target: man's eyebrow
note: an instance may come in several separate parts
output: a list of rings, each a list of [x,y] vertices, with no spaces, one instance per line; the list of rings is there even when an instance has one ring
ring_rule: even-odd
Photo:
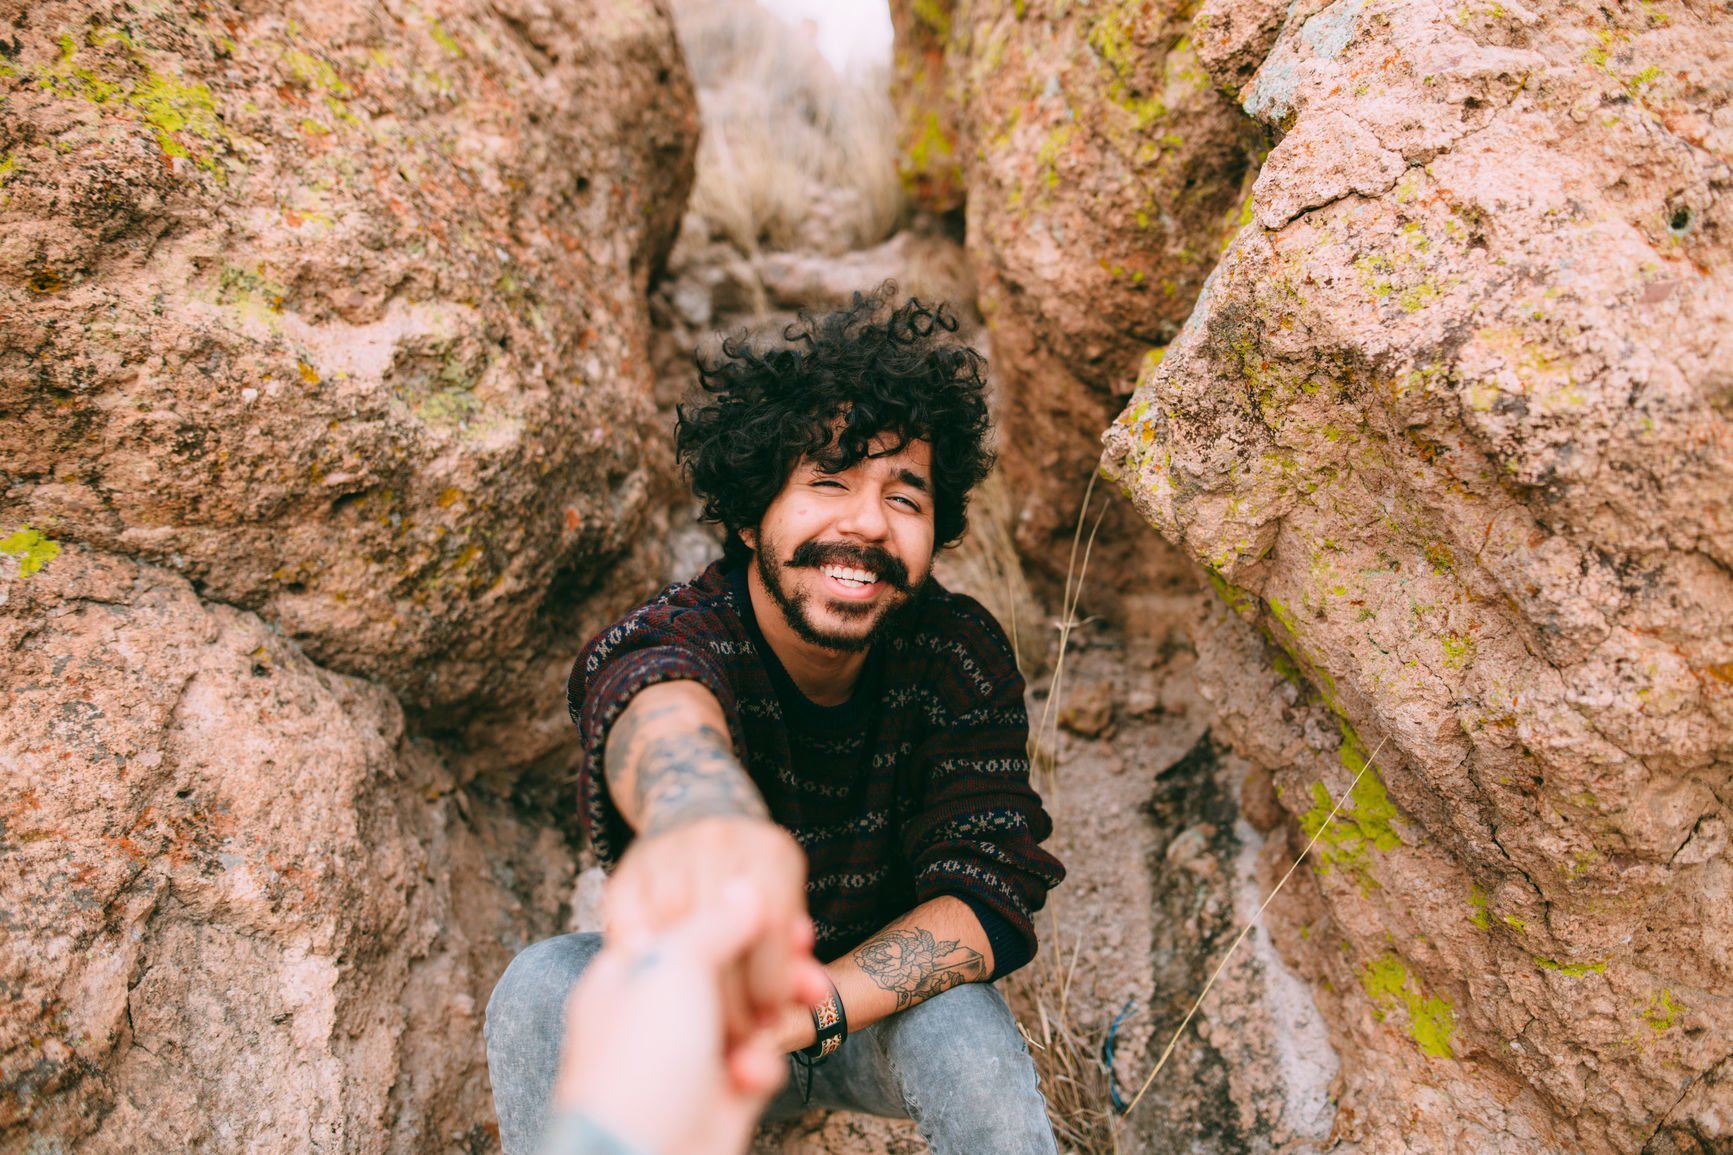
[[[912,488],[924,493],[930,493],[930,486],[926,478],[921,474],[907,468],[899,468],[895,475],[896,479]]]

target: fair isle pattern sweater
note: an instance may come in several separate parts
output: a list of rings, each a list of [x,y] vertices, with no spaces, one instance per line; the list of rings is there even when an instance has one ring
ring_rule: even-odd
[[[824,962],[838,957],[915,905],[946,894],[975,909],[994,946],[996,978],[1027,962],[1037,945],[1032,918],[1065,870],[1040,844],[1051,832],[1050,820],[1029,781],[1024,683],[1004,633],[983,606],[931,583],[873,648],[849,703],[819,707],[801,695],[756,628],[742,568],[727,570],[718,561],[692,582],[672,585],[591,640],[573,666],[567,702],[583,746],[579,783],[584,828],[604,867],[611,869],[633,837],[604,784],[603,757],[608,730],[640,689],[662,681],[695,680],[711,691],[727,717],[733,746],[778,823],[807,851],[807,902],[817,930],[817,954]]]

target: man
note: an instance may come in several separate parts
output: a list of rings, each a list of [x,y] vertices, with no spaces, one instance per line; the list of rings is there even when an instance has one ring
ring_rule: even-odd
[[[700,375],[709,403],[680,415],[676,446],[707,517],[725,528],[725,556],[691,583],[672,586],[590,641],[574,667],[568,697],[585,751],[579,779],[587,834],[611,876],[606,897],[610,943],[628,952],[653,950],[655,936],[743,879],[767,903],[766,934],[724,984],[729,1037],[737,1046],[768,1031],[795,1060],[796,1077],[770,1107],[771,1117],[796,1114],[805,1102],[915,1119],[935,1152],[1055,1152],[1032,1062],[1001,996],[986,983],[1023,965],[1036,947],[1032,918],[1064,871],[1039,845],[1052,826],[1028,780],[1024,685],[1003,632],[983,608],[930,580],[935,552],[962,538],[968,492],[991,467],[981,357],[953,340],[955,320],[914,300],[892,309],[887,287],[829,316],[803,316],[771,350],[733,339]],[[597,935],[569,935],[524,950],[501,979],[488,1008],[489,1059],[505,1151],[531,1151],[545,1120],[565,995],[601,944]],[[813,946],[834,989],[818,1006],[790,1005],[791,974]]]

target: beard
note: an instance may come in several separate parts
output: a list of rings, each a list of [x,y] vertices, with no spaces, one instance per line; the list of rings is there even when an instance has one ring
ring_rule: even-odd
[[[930,576],[930,569],[913,583],[905,564],[880,547],[807,541],[796,548],[785,563],[777,559],[781,551],[776,542],[761,536],[755,560],[761,580],[796,635],[813,646],[839,653],[865,652],[896,623],[900,610],[917,599]],[[824,606],[836,615],[863,623],[856,629],[825,628],[813,619],[811,593],[797,588],[787,572],[792,569],[817,568],[827,565],[838,565],[868,569],[896,593],[867,604],[827,598]]]

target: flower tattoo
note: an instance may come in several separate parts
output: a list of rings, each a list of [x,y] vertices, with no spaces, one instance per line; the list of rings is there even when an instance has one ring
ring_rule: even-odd
[[[986,977],[985,959],[981,954],[954,940],[938,941],[930,931],[917,927],[891,927],[860,946],[852,955],[856,964],[882,988],[896,993],[899,1011],[965,982],[981,980]]]

